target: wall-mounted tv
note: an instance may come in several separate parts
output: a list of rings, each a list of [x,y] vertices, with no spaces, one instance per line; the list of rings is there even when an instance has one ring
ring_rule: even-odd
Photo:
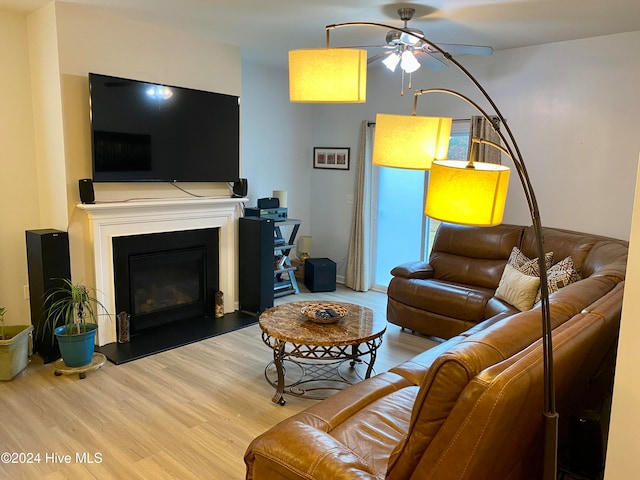
[[[239,97],[235,96],[179,87],[169,86],[93,73],[89,74],[93,178],[94,182],[231,182],[239,179]]]

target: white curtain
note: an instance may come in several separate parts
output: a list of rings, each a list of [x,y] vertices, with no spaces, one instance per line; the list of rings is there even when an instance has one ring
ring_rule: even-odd
[[[357,291],[368,291],[371,286],[371,240],[370,236],[372,209],[371,205],[372,177],[372,153],[375,123],[370,121],[362,121],[357,161],[356,180],[354,202],[354,212],[351,230],[349,250],[345,278],[345,285]]]
[[[471,139],[473,137],[491,141],[492,143],[500,144],[500,138],[496,131],[499,127],[499,117],[493,116],[491,123],[483,116],[472,116],[469,135],[469,150],[472,146]],[[492,146],[479,144],[477,147],[477,161],[481,162],[499,164],[501,163],[501,152]]]

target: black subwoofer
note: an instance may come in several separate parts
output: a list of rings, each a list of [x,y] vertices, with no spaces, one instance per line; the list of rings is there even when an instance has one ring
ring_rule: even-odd
[[[310,258],[305,260],[304,275],[304,282],[306,287],[312,292],[327,292],[336,290],[336,264],[328,258]]]

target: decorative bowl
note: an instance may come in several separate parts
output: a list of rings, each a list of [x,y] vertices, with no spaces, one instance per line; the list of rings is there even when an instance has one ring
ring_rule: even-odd
[[[347,309],[341,304],[324,302],[319,302],[306,305],[301,309],[301,313],[307,317],[310,320],[316,323],[323,324],[335,323],[344,317],[347,313]]]

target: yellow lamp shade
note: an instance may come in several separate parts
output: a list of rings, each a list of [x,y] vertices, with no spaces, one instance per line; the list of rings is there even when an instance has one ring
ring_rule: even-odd
[[[376,115],[376,125],[372,161],[374,165],[399,168],[429,170],[434,159],[443,159],[447,157],[452,122],[452,118],[429,117],[410,115],[401,115],[380,114]]]
[[[366,101],[366,78],[367,56],[366,50],[341,48],[325,48],[321,49],[306,49],[289,51],[289,77],[290,101],[304,103],[362,103]]]
[[[502,222],[508,187],[510,170],[505,166],[487,163],[474,163],[474,168],[467,168],[467,163],[463,161],[449,161],[434,161],[431,169],[425,210],[425,214],[431,218],[447,222],[479,226],[489,226],[496,225]]]

